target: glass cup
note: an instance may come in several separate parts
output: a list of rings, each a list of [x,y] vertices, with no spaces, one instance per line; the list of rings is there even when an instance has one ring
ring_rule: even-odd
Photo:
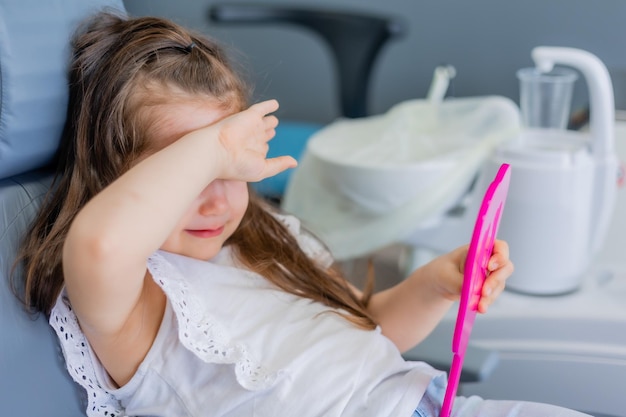
[[[520,84],[520,106],[523,125],[527,128],[541,128],[566,129],[570,115],[573,86],[578,77],[577,72],[571,69],[557,67],[549,72],[542,72],[534,67],[518,69],[517,74]]]

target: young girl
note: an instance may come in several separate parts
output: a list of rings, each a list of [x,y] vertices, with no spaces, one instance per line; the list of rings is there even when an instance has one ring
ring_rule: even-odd
[[[459,296],[466,246],[430,262],[394,288],[373,295],[361,293],[332,269],[330,255],[316,239],[301,229],[297,219],[277,213],[249,192],[247,182],[260,180],[297,165],[289,155],[267,160],[268,143],[275,131],[277,102],[268,101],[246,107],[246,89],[216,44],[161,18],[127,18],[101,12],[83,26],[73,43],[74,55],[70,73],[70,104],[53,195],[45,202],[21,251],[26,268],[27,303],[47,315],[58,335],[70,374],[88,393],[88,416],[438,416],[446,375],[421,362],[404,362],[400,353],[423,340]],[[539,404],[487,401],[475,397],[456,399],[456,416],[573,416],[579,413]],[[502,290],[512,268],[505,242],[496,242],[479,308],[482,313]]]

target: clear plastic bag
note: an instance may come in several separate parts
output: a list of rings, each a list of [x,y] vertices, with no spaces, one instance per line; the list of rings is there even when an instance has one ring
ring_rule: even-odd
[[[299,166],[291,177],[283,201],[283,208],[301,219],[306,226],[323,239],[337,259],[346,259],[360,256],[401,240],[422,225],[435,219],[453,206],[465,193],[483,163],[497,145],[519,133],[520,127],[519,109],[512,101],[503,97],[490,96],[450,99],[437,103],[426,100],[413,100],[400,103],[384,114],[358,119],[340,119],[319,131],[310,139]]]

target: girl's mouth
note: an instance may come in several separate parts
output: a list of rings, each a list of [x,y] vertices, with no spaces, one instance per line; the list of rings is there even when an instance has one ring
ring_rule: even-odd
[[[195,237],[202,238],[209,238],[214,237],[219,235],[223,232],[224,228],[223,226],[216,229],[186,229],[186,232],[190,234]]]

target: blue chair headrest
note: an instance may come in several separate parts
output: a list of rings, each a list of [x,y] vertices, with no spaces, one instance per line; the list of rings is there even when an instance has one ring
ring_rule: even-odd
[[[0,0],[0,332],[4,335],[0,340],[0,392],[10,394],[3,397],[1,415],[63,417],[85,415],[84,392],[73,382],[65,368],[57,339],[43,314],[35,320],[28,316],[10,287],[10,277],[22,273],[19,267],[12,273],[19,245],[51,183],[51,170],[34,170],[47,164],[53,157],[58,146],[66,115],[68,92],[66,72],[70,56],[70,39],[79,21],[104,6],[124,10],[122,0]]]
[[[79,21],[91,12],[106,6],[124,10],[122,0],[49,0],[45,1],[29,0],[0,0],[0,179],[44,166],[51,160],[57,148],[65,119],[68,96],[66,71],[69,57],[69,41]]]

